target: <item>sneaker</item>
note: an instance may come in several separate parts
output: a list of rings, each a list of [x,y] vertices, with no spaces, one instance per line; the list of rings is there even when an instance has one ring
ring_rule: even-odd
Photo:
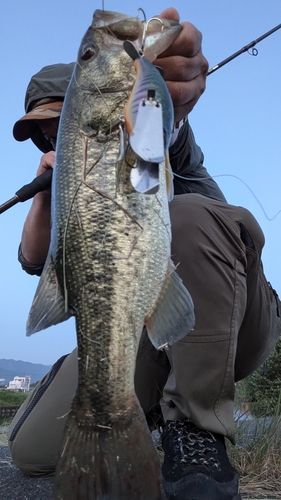
[[[162,433],[162,445],[164,452],[164,462],[162,466],[163,485],[167,500],[241,500],[241,496],[238,492],[238,475],[236,471],[229,462],[227,455],[223,436],[199,429],[191,422],[187,419],[182,420],[167,421]]]

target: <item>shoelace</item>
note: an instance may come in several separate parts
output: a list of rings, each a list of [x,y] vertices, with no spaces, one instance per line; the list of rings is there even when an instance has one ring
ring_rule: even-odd
[[[174,448],[175,453],[173,459],[175,463],[172,467],[177,468],[179,463],[183,463],[191,465],[204,465],[210,467],[212,467],[218,471],[221,471],[219,460],[212,456],[207,457],[205,453],[209,452],[215,454],[219,453],[216,448],[211,446],[210,445],[216,442],[216,440],[212,433],[199,429],[190,422],[185,420],[176,420],[168,423],[167,428],[168,432],[174,433],[173,442],[175,443]]]

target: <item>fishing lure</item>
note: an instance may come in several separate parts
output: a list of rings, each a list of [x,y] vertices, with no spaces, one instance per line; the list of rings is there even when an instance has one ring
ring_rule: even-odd
[[[127,130],[129,134],[132,149],[144,160],[158,163],[164,161],[165,155],[169,146],[172,132],[174,118],[172,101],[165,82],[157,68],[140,53],[139,53],[131,42],[125,41],[123,45],[129,56],[133,59],[137,77],[136,81],[128,101],[125,107],[124,116]]]
[[[144,57],[142,51],[138,52],[131,42],[125,41],[123,46],[128,55],[134,60],[134,65],[137,75],[135,84],[124,110],[124,116],[126,128],[129,136],[130,146],[140,159],[149,163],[158,163],[165,162],[166,166],[167,188],[169,201],[173,196],[173,174],[170,165],[168,154],[168,150],[170,143],[174,120],[173,105],[172,100],[165,82],[159,70],[149,61]],[[145,171],[144,167],[141,171]]]

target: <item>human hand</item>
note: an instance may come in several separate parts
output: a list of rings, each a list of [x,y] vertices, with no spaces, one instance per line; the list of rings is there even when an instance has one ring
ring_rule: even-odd
[[[153,63],[159,66],[164,70],[164,77],[172,98],[174,106],[174,116],[175,122],[182,120],[193,108],[206,88],[206,80],[208,69],[208,63],[202,52],[201,41],[202,43],[202,36],[195,26],[187,22],[180,23],[183,28],[179,36]],[[168,8],[161,13],[159,17],[180,21],[180,16],[176,9],[172,8]]]
[[[53,151],[49,151],[48,153],[44,154],[41,158],[39,166],[37,170],[36,176],[40,175],[50,168],[53,169],[55,164],[55,152]],[[49,187],[47,190],[41,191],[35,195],[38,198],[46,198],[46,196],[49,200],[51,196],[51,190]]]
[[[37,171],[36,176],[38,176],[43,173],[48,169],[51,168],[53,169],[54,168],[55,160],[55,151],[49,151],[48,153],[44,154],[41,158],[39,166]]]

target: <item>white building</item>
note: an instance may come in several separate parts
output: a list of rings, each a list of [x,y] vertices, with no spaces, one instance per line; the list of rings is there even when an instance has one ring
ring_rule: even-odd
[[[27,375],[22,377],[16,376],[15,375],[14,380],[9,382],[8,390],[12,390],[25,392],[29,391],[31,379],[31,376]]]

